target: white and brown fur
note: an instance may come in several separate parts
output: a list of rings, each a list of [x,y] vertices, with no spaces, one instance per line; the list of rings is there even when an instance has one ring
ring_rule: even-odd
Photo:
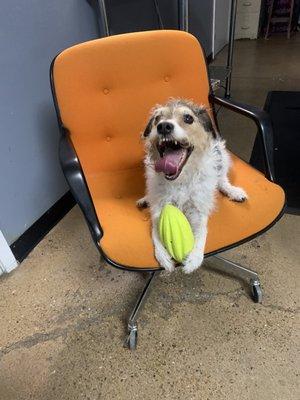
[[[230,167],[230,156],[225,147],[225,142],[220,137],[205,107],[199,106],[192,102],[179,99],[172,99],[163,106],[159,105],[152,110],[149,122],[142,136],[145,140],[146,155],[145,159],[146,177],[146,196],[137,202],[139,207],[150,206],[152,221],[152,236],[155,249],[155,256],[159,264],[168,271],[173,271],[176,263],[171,257],[160,240],[158,230],[158,223],[161,211],[165,204],[172,204],[180,209],[190,222],[195,238],[195,244],[193,249],[183,262],[183,271],[188,274],[195,270],[202,264],[207,233],[207,226],[208,218],[214,207],[214,199],[216,191],[219,190],[231,200],[241,202],[247,199],[247,195],[243,189],[232,185],[228,178],[228,171]],[[155,160],[160,156],[156,146],[161,139],[156,126],[163,121],[171,122],[174,126],[174,130],[171,135],[173,140],[178,142],[181,146],[189,147],[192,151],[181,171],[180,175],[174,180],[168,180],[164,174],[155,172],[154,167]],[[185,123],[186,115],[192,116],[193,123]]]

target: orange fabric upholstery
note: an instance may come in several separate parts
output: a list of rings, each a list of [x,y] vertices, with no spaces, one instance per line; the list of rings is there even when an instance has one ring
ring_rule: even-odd
[[[115,36],[88,42],[73,47],[60,54],[55,61],[53,73],[57,99],[63,125],[69,130],[73,144],[80,160],[99,220],[104,232],[100,245],[107,257],[116,263],[135,268],[158,268],[153,252],[148,211],[139,211],[135,205],[135,201],[144,194],[143,157],[143,145],[139,137],[146,124],[150,109],[157,103],[165,102],[169,97],[183,97],[209,106],[208,98],[209,88],[205,58],[197,40],[188,33],[177,31],[152,31]],[[280,187],[270,182],[260,173],[235,156],[231,174],[232,182],[245,188],[249,195],[249,201],[240,204],[231,202],[220,194],[216,203],[216,209],[209,221],[209,232],[205,252],[211,252],[235,244],[261,231],[274,221],[282,209],[284,202],[284,193]]]
[[[117,263],[138,268],[154,268],[159,267],[153,255],[153,246],[151,238],[151,231],[150,216],[148,210],[139,211],[134,203],[138,198],[142,197],[144,192],[144,179],[142,166],[131,169],[114,172],[102,172],[90,178],[90,185],[96,209],[104,231],[104,236],[101,241],[101,246],[106,255]],[[277,185],[270,182],[260,173],[233,155],[234,161],[231,176],[233,184],[242,186],[247,192],[250,199],[244,203],[234,203],[219,193],[216,203],[216,208],[209,221],[207,242],[205,252],[209,253],[241,241],[259,232],[268,226],[279,215],[284,203],[284,194],[282,189]]]

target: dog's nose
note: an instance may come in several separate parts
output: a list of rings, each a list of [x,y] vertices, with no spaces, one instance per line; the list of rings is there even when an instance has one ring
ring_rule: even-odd
[[[172,132],[174,129],[174,125],[172,123],[168,122],[162,122],[157,125],[157,132],[162,135],[166,135],[172,133]]]

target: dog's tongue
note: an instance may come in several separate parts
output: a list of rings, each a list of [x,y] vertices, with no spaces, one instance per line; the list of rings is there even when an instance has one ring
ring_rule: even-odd
[[[183,149],[174,150],[172,149],[168,149],[160,159],[155,162],[155,171],[158,172],[162,172],[167,175],[175,175],[178,171],[180,164],[181,159],[183,155]]]

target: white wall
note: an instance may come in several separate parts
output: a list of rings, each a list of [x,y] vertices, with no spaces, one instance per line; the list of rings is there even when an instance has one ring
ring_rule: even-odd
[[[49,68],[52,58],[63,49],[73,44],[97,37],[97,26],[92,9],[85,0],[53,0],[49,1],[33,0],[1,0],[0,25],[0,119],[1,123],[0,134],[0,229],[9,243],[13,242],[63,195],[68,190],[58,162],[57,151],[59,135],[49,85]]]

